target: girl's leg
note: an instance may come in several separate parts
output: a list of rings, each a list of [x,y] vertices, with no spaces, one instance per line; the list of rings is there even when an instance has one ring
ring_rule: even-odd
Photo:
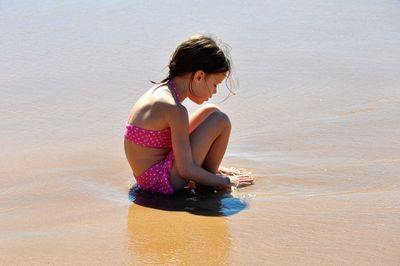
[[[231,129],[230,121],[227,115],[219,110],[215,105],[208,104],[194,113],[190,118],[189,124],[191,148],[192,150],[192,156],[195,163],[213,173],[217,173],[227,147]],[[186,184],[182,178],[182,184],[177,184],[177,178],[172,178],[172,184],[174,188],[182,186],[182,187]],[[175,163],[171,175],[175,177],[178,175]]]
[[[189,118],[189,132],[192,133],[194,129],[196,129],[211,113],[216,112],[220,112],[220,110],[216,105],[212,104],[205,104],[204,106],[200,108],[192,114]]]
[[[216,174],[220,165],[226,150],[228,144],[231,128],[230,120],[226,114],[220,111],[214,111],[210,113],[205,119],[194,128],[190,135],[190,139],[193,159],[196,164]]]

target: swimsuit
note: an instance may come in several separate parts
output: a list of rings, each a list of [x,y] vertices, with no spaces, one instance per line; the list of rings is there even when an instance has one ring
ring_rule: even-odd
[[[127,123],[124,135],[125,139],[126,139],[144,147],[153,148],[166,148],[170,150],[165,159],[153,165],[147,169],[141,174],[135,177],[138,186],[142,189],[151,193],[172,194],[173,192],[173,188],[169,180],[170,174],[173,164],[174,157],[172,149],[171,136],[170,128],[159,130],[149,130]],[[177,102],[179,102],[179,96],[175,86],[169,79],[168,85],[175,97]]]

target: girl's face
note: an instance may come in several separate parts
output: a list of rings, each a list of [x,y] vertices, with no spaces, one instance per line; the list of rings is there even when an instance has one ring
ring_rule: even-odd
[[[217,86],[226,78],[226,73],[217,73],[207,74],[202,71],[197,71],[194,76],[192,83],[192,89],[189,94],[189,98],[194,102],[198,104],[202,104],[204,102],[209,100],[217,91]]]

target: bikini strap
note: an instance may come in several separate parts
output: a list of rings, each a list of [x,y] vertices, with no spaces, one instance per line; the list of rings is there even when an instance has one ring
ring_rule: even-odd
[[[169,88],[171,88],[171,90],[175,96],[179,103],[181,102],[179,98],[179,94],[175,85],[171,80],[168,80],[167,85],[168,83]]]

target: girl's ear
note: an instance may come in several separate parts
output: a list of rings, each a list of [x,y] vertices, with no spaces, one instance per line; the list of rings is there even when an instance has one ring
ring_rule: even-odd
[[[202,70],[198,70],[194,73],[193,78],[196,81],[200,81],[205,78],[205,72]]]

